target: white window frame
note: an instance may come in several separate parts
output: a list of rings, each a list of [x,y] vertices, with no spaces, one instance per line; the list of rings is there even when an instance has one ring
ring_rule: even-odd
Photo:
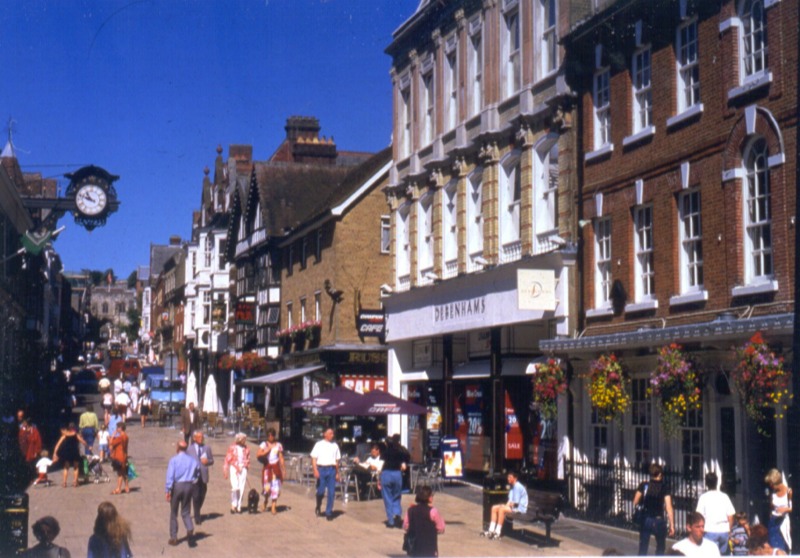
[[[409,221],[410,217],[410,204],[405,204],[396,211],[396,268],[398,278],[406,276],[410,273],[410,225]]]
[[[468,180],[467,205],[467,234],[468,254],[471,256],[482,255],[484,247],[483,228],[483,169],[479,167],[474,170],[469,176]]]
[[[389,215],[382,215],[380,219],[380,252],[383,254],[389,254],[391,250],[391,219]]]
[[[558,48],[557,25],[558,17],[557,0],[538,0],[538,17],[534,19],[536,20],[537,38],[540,44],[541,76],[543,78],[555,72],[558,68]]]
[[[471,96],[469,105],[470,109],[470,116],[474,116],[480,113],[483,101],[482,94],[483,59],[484,59],[483,50],[482,32],[479,25],[478,28],[470,37],[469,50],[469,83],[471,83]]]
[[[632,57],[632,69],[631,73],[633,94],[633,101],[632,106],[633,112],[632,117],[634,134],[646,130],[652,125],[652,51],[649,45],[645,45],[635,51]]]
[[[594,134],[594,150],[598,150],[606,146],[611,145],[611,119],[610,86],[610,68],[600,68],[594,73],[593,80],[593,100],[594,104],[593,108]]]
[[[446,117],[445,132],[455,128],[458,120],[458,64],[457,47],[445,55],[445,83],[446,95],[445,100],[446,104],[445,113]]]
[[[533,228],[537,236],[549,233],[555,234],[557,232],[558,220],[558,140],[557,136],[543,143],[535,152],[534,167],[534,203]],[[555,164],[551,161],[555,154]]]
[[[503,15],[502,51],[503,55],[503,98],[509,98],[521,89],[522,71],[521,55],[522,51],[522,41],[521,20],[519,7],[515,5]]]
[[[635,296],[637,302],[655,300],[654,244],[653,217],[653,206],[649,204],[634,207],[634,240],[635,262]]]
[[[211,316],[212,294],[211,291],[203,291],[202,293],[203,309],[203,319],[202,324],[207,326],[210,322]]]
[[[314,320],[320,323],[322,314],[321,311],[321,293],[322,292],[318,291],[314,293]]]
[[[768,147],[764,138],[756,137],[750,141],[744,153],[743,161],[745,176],[743,183],[743,201],[745,233],[744,237],[745,257],[745,279],[747,284],[756,284],[773,280],[774,274],[773,243],[771,209],[771,190],[768,159]]]
[[[594,224],[595,232],[595,244],[594,248],[595,256],[595,271],[594,275],[595,293],[595,309],[602,309],[610,308],[611,304],[612,270],[612,245],[611,241],[612,225],[610,217],[605,217],[596,219]]]
[[[398,116],[399,121],[400,145],[400,158],[407,158],[411,153],[412,146],[411,144],[412,132],[411,127],[412,123],[411,112],[411,88],[407,87],[399,90],[399,102],[400,108]]]
[[[307,301],[306,297],[302,297],[299,299],[300,307],[300,323],[303,323],[307,321]]]
[[[293,303],[290,301],[286,303],[287,321],[287,328],[289,328],[293,326]]]
[[[699,189],[693,189],[681,193],[679,197],[679,224],[681,248],[680,252],[681,262],[681,293],[687,293],[704,291],[702,235],[702,197]]]
[[[768,47],[766,5],[765,0],[742,0],[739,7],[740,20],[742,25],[739,33],[740,41],[740,66],[741,84],[766,74],[768,68]],[[760,12],[760,16],[755,12]]]
[[[423,274],[432,270],[434,263],[434,236],[433,217],[434,193],[430,191],[419,199],[417,207],[417,227],[418,231],[417,248],[417,258],[419,274],[422,280]]]
[[[634,378],[631,383],[631,419],[633,434],[634,464],[638,466],[649,465],[652,459],[654,446],[653,433],[653,405],[652,398],[647,395],[647,389],[650,383],[649,378]]]
[[[501,246],[505,248],[521,240],[521,202],[523,185],[522,183],[521,154],[519,150],[515,149],[508,154],[499,165],[499,194],[501,202]]]
[[[422,121],[420,128],[420,145],[425,146],[433,142],[434,136],[435,110],[435,87],[434,72],[431,67],[431,70],[422,75],[420,80],[421,96]]]
[[[679,114],[701,103],[700,89],[698,19],[694,17],[677,27],[676,35],[677,95],[678,104],[677,109]]]

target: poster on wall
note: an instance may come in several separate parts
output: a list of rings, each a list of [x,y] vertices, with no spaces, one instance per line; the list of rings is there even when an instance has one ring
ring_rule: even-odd
[[[483,390],[481,384],[468,384],[465,388],[465,401],[464,408],[467,430],[467,438],[465,462],[466,467],[470,470],[483,470],[484,462],[484,451],[485,441],[484,437],[483,410],[484,403]]]
[[[446,479],[463,478],[463,469],[462,454],[459,439],[448,438],[441,440],[443,467],[443,475]]]
[[[519,460],[523,459],[523,438],[521,429],[517,419],[516,413],[511,401],[508,391],[506,389],[505,394],[505,458],[509,460]]]
[[[430,387],[428,389],[428,401],[426,423],[428,440],[428,448],[431,454],[435,454],[439,453],[442,430],[443,419],[436,395]]]

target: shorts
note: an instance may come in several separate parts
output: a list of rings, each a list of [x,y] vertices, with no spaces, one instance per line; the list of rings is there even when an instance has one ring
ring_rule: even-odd
[[[140,413],[140,415],[145,416],[149,416],[150,414],[150,407],[148,406],[141,406]]]
[[[128,471],[127,463],[124,464],[117,460],[112,459],[111,463],[112,465],[112,469],[120,476],[127,479]]]
[[[99,446],[99,450],[100,452],[104,452],[105,456],[109,454],[109,445],[107,444],[100,444]]]
[[[103,404],[102,407],[105,410],[109,412],[111,412],[113,405],[111,404]]]

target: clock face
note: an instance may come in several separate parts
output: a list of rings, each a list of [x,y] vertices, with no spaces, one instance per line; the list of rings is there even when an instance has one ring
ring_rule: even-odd
[[[99,186],[94,184],[86,184],[78,189],[75,200],[78,210],[83,214],[89,216],[95,216],[101,214],[106,207],[108,200],[105,190]]]

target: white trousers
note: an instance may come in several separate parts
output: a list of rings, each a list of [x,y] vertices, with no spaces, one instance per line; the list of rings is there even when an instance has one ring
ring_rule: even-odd
[[[247,468],[243,469],[238,474],[234,466],[230,466],[229,473],[229,477],[231,485],[231,507],[235,507],[239,511],[241,511],[241,504],[247,480]]]

